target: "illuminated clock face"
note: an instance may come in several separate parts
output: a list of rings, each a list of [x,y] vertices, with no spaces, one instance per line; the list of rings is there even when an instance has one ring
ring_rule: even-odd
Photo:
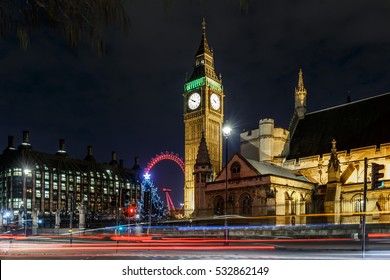
[[[210,95],[210,101],[211,105],[214,110],[219,110],[220,106],[220,99],[218,95],[214,93]]]
[[[199,94],[198,93],[195,93],[191,94],[188,100],[188,107],[192,110],[193,110],[199,107],[200,103],[200,99],[201,99]]]

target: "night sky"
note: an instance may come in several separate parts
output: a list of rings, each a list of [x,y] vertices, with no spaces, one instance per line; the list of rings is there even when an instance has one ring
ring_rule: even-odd
[[[21,49],[15,34],[6,34],[0,42],[0,149],[7,147],[7,135],[14,135],[16,147],[21,143],[23,130],[30,130],[30,142],[35,150],[51,153],[58,151],[58,140],[64,138],[67,152],[71,157],[82,158],[86,156],[88,145],[92,145],[95,158],[100,162],[110,162],[112,151],[116,151],[118,159],[123,159],[126,167],[133,167],[135,156],[139,156],[141,165],[145,167],[148,161],[160,152],[172,151],[184,157],[183,91],[186,75],[191,75],[196,51],[200,43],[202,17],[207,21],[206,33],[209,45],[214,51],[216,74],[222,73],[225,96],[225,117],[234,127],[229,153],[239,152],[239,132],[257,128],[259,118],[274,118],[276,126],[288,128],[294,106],[294,89],[297,83],[299,69],[302,68],[305,86],[308,92],[307,106],[308,112],[346,103],[348,95],[352,101],[385,93],[390,90],[390,0],[365,1],[361,0],[327,1],[300,0],[250,1],[247,9],[241,9],[239,0],[221,1],[179,0],[140,0],[123,2],[131,23],[129,31],[125,34],[113,25],[106,32],[107,53],[100,57],[90,46],[88,41],[82,42],[75,48],[70,48],[59,32],[42,29],[31,34],[30,45],[26,50]],[[182,201],[184,176],[174,162],[163,161],[152,170],[152,178],[159,188],[170,187],[176,204]]]

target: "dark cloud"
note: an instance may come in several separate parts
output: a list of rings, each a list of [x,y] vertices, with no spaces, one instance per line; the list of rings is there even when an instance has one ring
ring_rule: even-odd
[[[308,0],[262,1],[250,1],[247,13],[240,11],[240,0],[220,1],[149,1],[123,1],[132,24],[127,35],[112,26],[107,33],[107,55],[99,57],[87,41],[81,42],[77,48],[70,49],[59,34],[46,30],[37,31],[31,38],[30,47],[25,51],[20,49],[17,39],[10,35],[3,38],[0,48],[0,148],[6,146],[7,135],[14,135],[17,144],[21,141],[22,130],[31,130],[30,138],[34,149],[55,153],[58,146],[58,139],[64,138],[69,155],[80,158],[86,157],[87,145],[93,145],[96,158],[103,162],[109,162],[112,149],[125,161],[125,165],[132,166],[134,157],[140,156],[141,164],[145,165],[156,154],[169,150],[184,155],[183,103],[182,95],[185,76],[191,74],[194,56],[201,37],[200,21],[206,17],[208,43],[214,50],[216,72],[222,74],[226,98],[226,118],[236,126],[232,139],[232,151],[239,151],[239,132],[257,127],[260,118],[270,117],[275,119],[276,125],[287,128],[293,110],[294,94],[299,68],[303,68],[304,79],[308,92],[308,110],[312,111],[346,102],[348,95],[354,100],[387,92],[390,87],[389,71],[390,59],[390,1],[375,1],[375,5],[367,1],[312,1]],[[174,190],[172,194],[177,201],[181,201],[183,177],[179,168],[172,163],[161,162],[156,170],[156,183]]]

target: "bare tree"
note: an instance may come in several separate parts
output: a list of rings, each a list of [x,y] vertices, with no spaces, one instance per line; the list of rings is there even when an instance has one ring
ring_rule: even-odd
[[[120,0],[0,0],[0,40],[8,33],[13,33],[18,36],[21,48],[27,48],[29,44],[31,34],[35,31],[45,28],[63,32],[64,37],[71,47],[75,47],[83,39],[87,39],[91,41],[93,47],[102,55],[105,51],[105,32],[108,27],[115,24],[119,26],[122,31],[127,32],[130,25],[130,21]]]

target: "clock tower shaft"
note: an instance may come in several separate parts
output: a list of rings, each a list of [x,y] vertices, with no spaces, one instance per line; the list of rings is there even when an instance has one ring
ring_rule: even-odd
[[[200,142],[203,134],[209,153],[214,175],[219,173],[222,167],[222,128],[224,112],[224,96],[222,83],[222,79],[215,74],[213,53],[210,49],[207,42],[205,29],[207,24],[203,18],[202,27],[202,38],[197,52],[195,55],[195,60],[193,72],[190,78],[185,82],[183,95],[184,99],[185,153],[185,173],[184,196],[184,202],[185,214],[189,215],[193,213],[195,209],[195,193],[194,170]],[[200,102],[197,101],[200,95]]]

